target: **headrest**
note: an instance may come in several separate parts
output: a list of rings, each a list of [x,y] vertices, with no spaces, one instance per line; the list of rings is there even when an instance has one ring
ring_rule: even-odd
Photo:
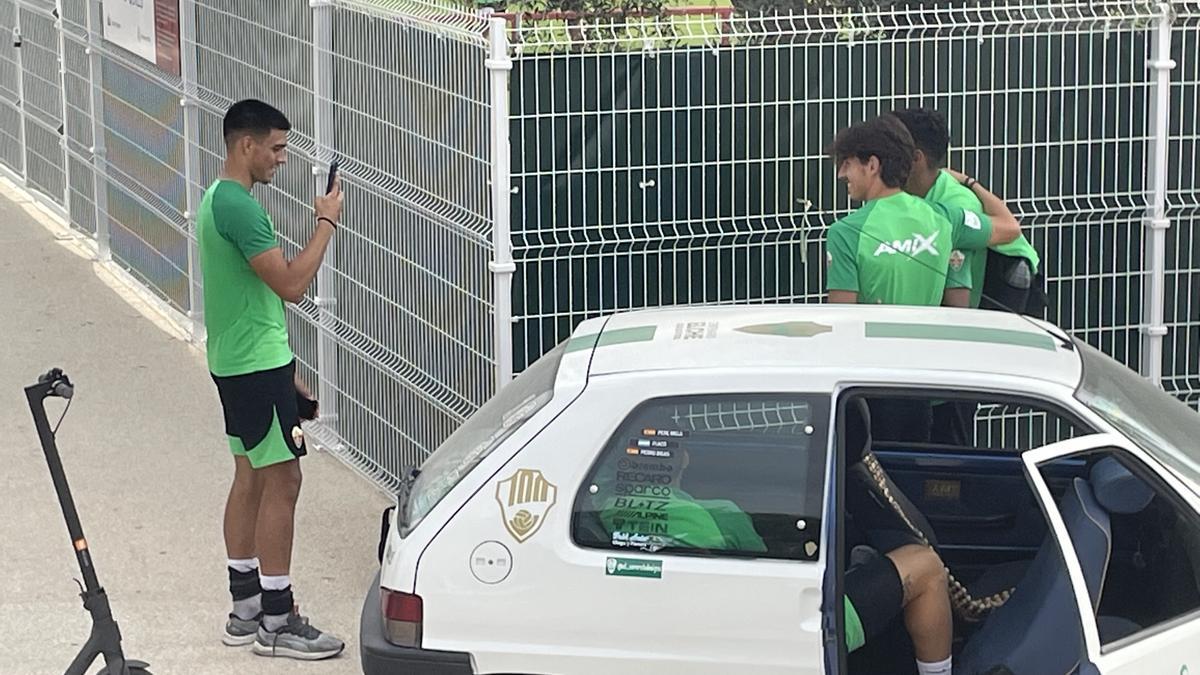
[[[863,398],[854,398],[846,405],[845,428],[845,446],[847,455],[846,460],[848,465],[860,461],[871,448],[871,420],[869,406]]]
[[[1125,514],[1137,513],[1146,508],[1154,496],[1153,490],[1143,481],[1112,457],[1106,457],[1095,464],[1091,469],[1089,481],[1097,501],[1110,513]]]

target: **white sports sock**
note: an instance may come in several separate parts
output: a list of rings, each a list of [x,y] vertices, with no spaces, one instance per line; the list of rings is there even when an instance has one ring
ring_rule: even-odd
[[[917,660],[917,666],[919,675],[950,675],[952,671],[952,657],[948,657],[944,660],[938,662],[928,663]]]
[[[227,559],[227,566],[238,572],[247,573],[258,570],[259,566],[259,562],[256,557],[245,559]]]
[[[260,575],[260,586],[265,591],[280,591],[288,589],[291,584],[289,575],[272,576]]]
[[[262,597],[260,593],[245,599],[233,601],[233,614],[239,618],[248,621],[253,619],[261,613],[262,609]]]

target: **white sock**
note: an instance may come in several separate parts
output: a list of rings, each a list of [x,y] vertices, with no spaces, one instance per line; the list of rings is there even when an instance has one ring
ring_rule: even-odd
[[[271,576],[260,575],[260,586],[265,591],[280,591],[288,589],[291,584],[289,575]]]
[[[248,621],[253,619],[259,615],[262,611],[261,594],[257,594],[246,599],[233,601],[233,614],[239,618]]]
[[[238,572],[247,573],[258,570],[259,566],[259,562],[257,558],[239,559],[227,558],[227,566]]]
[[[929,663],[916,660],[919,675],[951,675],[952,669],[952,657],[947,657],[944,661]]]

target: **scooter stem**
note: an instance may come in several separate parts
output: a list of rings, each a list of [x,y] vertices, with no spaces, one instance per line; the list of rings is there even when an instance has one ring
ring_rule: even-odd
[[[62,383],[58,380],[48,380],[26,387],[25,391],[53,482],[84,581],[85,591],[93,592],[99,589],[97,577],[90,555],[73,498],[49,422],[45,411],[44,399],[56,392],[56,386]]]

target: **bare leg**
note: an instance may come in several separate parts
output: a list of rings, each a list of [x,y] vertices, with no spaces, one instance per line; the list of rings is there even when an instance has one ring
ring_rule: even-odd
[[[257,469],[263,482],[261,503],[257,515],[255,539],[261,574],[265,576],[284,576],[289,574],[293,540],[294,514],[302,480],[299,461],[292,460]]]
[[[228,498],[224,516],[224,534],[228,558],[234,559],[249,559],[257,556],[255,543],[256,526],[263,489],[263,482],[260,475],[252,468],[247,458],[243,456],[234,456],[235,464],[235,474]]]
[[[906,545],[887,554],[898,570],[904,589],[904,616],[905,624],[914,645],[916,658],[920,661],[930,663],[942,661],[950,657],[953,629],[953,622],[946,575],[941,559],[931,548],[919,545]]]

